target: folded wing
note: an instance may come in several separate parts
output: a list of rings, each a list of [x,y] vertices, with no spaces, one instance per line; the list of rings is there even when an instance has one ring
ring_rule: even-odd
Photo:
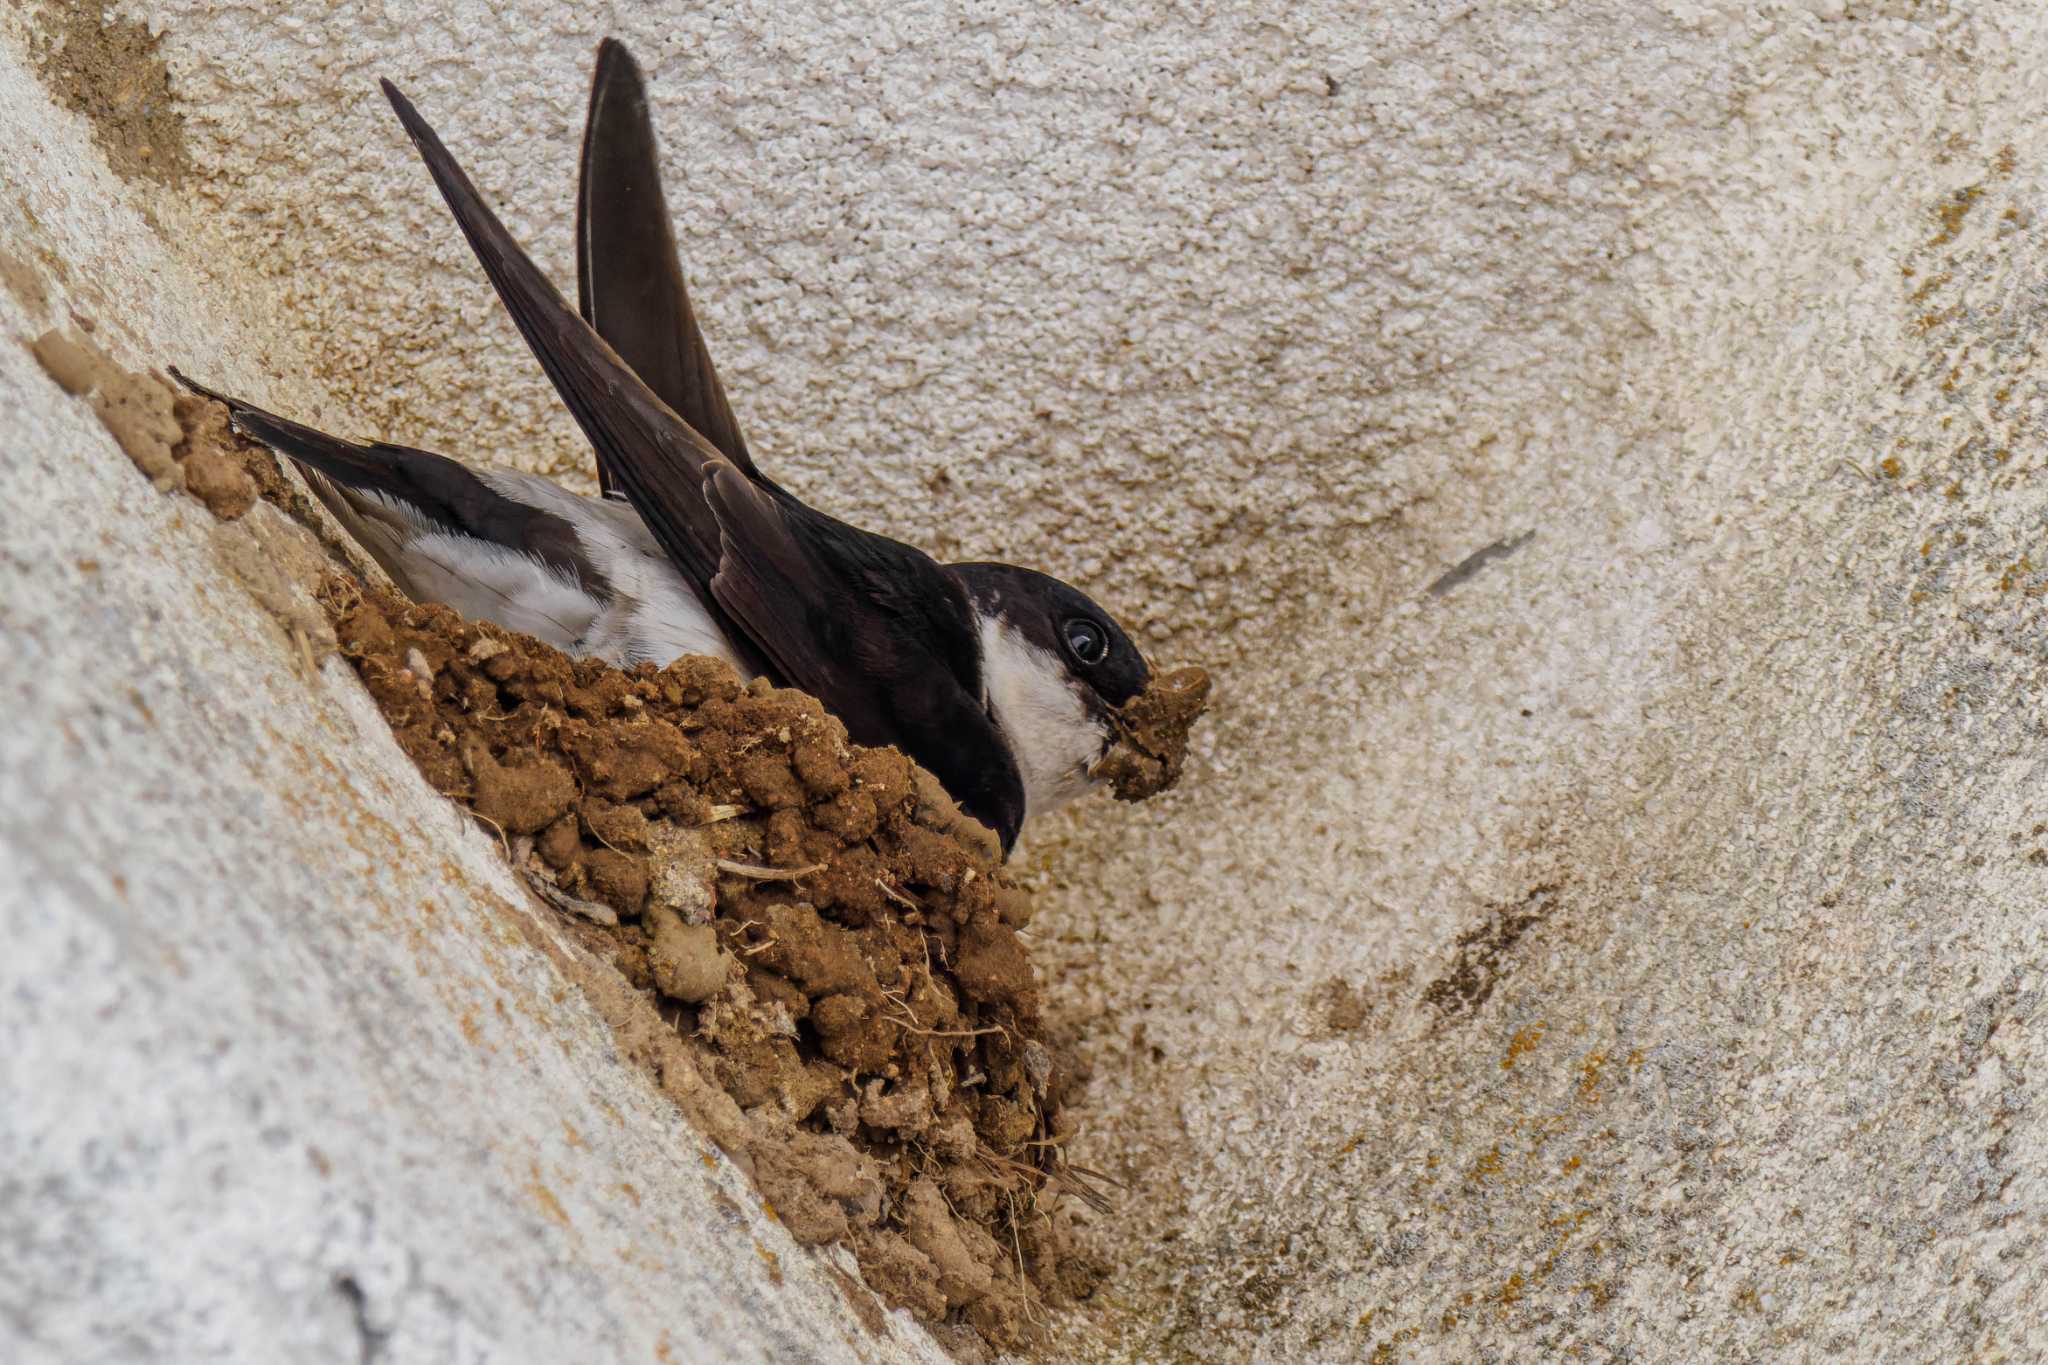
[[[608,37],[600,45],[591,92],[579,172],[576,242],[580,313],[666,404],[745,475],[767,484],[754,464],[709,355],[689,299],[663,190],[645,86],[638,66],[624,45]],[[599,478],[608,493],[617,482],[600,455]]]

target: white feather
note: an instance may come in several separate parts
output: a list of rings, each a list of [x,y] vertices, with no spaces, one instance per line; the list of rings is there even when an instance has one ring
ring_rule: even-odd
[[[457,533],[438,532],[407,540],[401,551],[414,591],[428,600],[447,604],[466,617],[484,619],[536,637],[565,651],[585,634],[604,606],[572,576],[555,571],[533,555]]]
[[[749,676],[724,633],[688,582],[677,572],[629,504],[577,496],[543,478],[494,471],[480,475],[500,494],[562,517],[574,528],[587,559],[610,583],[614,595],[608,607],[602,605],[571,641],[558,646],[574,654],[595,656],[621,666],[650,661],[662,666],[685,654],[727,659],[744,678]]]
[[[1038,818],[1092,788],[1089,770],[1101,756],[1108,736],[1104,724],[1090,715],[1066,667],[1055,655],[1033,644],[997,617],[980,615],[979,626],[984,680],[990,709],[1009,745],[1025,785],[1027,818]]]

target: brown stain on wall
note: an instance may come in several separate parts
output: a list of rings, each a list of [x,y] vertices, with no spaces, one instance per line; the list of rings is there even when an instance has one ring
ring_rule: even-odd
[[[41,317],[46,312],[48,300],[45,286],[40,276],[30,264],[4,252],[0,252],[0,287],[33,317]]]
[[[1421,999],[1449,1019],[1474,1012],[1484,1005],[1509,969],[1508,958],[1525,934],[1546,917],[1556,885],[1535,886],[1518,904],[1493,906],[1486,920],[1458,937],[1452,963],[1445,972],[1425,989]]]
[[[87,118],[110,167],[126,180],[146,180],[176,188],[193,170],[183,115],[177,108],[170,89],[169,72],[159,50],[161,39],[139,21],[105,18],[100,4],[73,0],[48,0],[37,13],[30,54],[38,74],[58,102]]]

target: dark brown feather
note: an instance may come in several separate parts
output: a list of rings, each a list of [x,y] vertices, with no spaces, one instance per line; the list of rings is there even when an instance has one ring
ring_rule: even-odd
[[[843,524],[796,501],[767,494],[728,466],[719,466],[706,483],[706,495],[725,529],[721,569],[712,586],[721,606],[737,619],[780,670],[838,715],[856,743],[899,745],[933,772],[964,809],[996,831],[1008,851],[1026,814],[1023,778],[981,700],[979,650],[972,607],[956,577],[914,547]]]
[[[608,37],[601,43],[592,85],[580,166],[576,241],[580,313],[666,404],[748,477],[767,483],[754,464],[712,362],[691,305],[662,188],[655,137],[642,74],[624,45]],[[599,477],[608,493],[617,483],[600,454]]]
[[[707,602],[719,562],[719,527],[700,490],[709,467],[723,457],[673,412],[569,305],[503,226],[428,124],[396,87],[386,80],[382,86],[507,310],[552,383],[661,546]]]
[[[432,452],[381,442],[357,442],[333,436],[200,385],[173,367],[171,376],[193,392],[226,405],[237,429],[348,490],[381,496],[412,508],[423,519],[456,533],[532,555],[556,572],[573,578],[598,599],[609,599],[614,589],[586,552],[573,526],[565,518],[500,493],[462,463]],[[402,568],[385,564],[395,579],[402,579]]]

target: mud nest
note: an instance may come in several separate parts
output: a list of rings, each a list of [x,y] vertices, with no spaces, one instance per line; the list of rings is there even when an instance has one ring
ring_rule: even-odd
[[[1030,958],[1016,931],[1030,922],[1031,899],[1005,872],[995,836],[961,813],[934,778],[896,751],[850,745],[843,726],[806,693],[741,682],[725,663],[698,657],[622,671],[307,564],[347,555],[268,450],[233,433],[219,405],[174,393],[160,376],[121,369],[80,332],[40,336],[35,355],[66,391],[83,396],[158,489],[190,493],[220,519],[223,562],[291,634],[313,675],[317,656],[337,648],[350,662],[425,778],[501,836],[509,857],[588,955],[533,934],[610,1025],[620,1045],[753,1179],[769,1210],[800,1243],[849,1246],[869,1290],[841,1278],[857,1314],[879,1329],[872,1297],[913,1310],[960,1357],[1025,1344],[1054,1309],[1092,1295],[1107,1268],[1076,1244],[1085,1209],[1104,1209],[1103,1178],[1065,1161],[1077,1070],[1045,1032]],[[1140,799],[1173,784],[1210,688],[1198,669],[1168,675],[1119,718],[1122,743],[1101,774],[1121,799]],[[300,546],[265,524],[232,528],[260,497],[309,534]],[[317,612],[307,612],[284,575],[319,577]]]
[[[1030,919],[1030,898],[1004,873],[993,836],[961,814],[936,781],[895,750],[849,745],[843,726],[806,693],[741,682],[723,662],[695,657],[629,671],[565,656],[533,639],[369,589],[336,574],[321,589],[338,642],[426,779],[503,835],[509,854],[583,939],[699,1048],[705,1070],[749,1119],[738,1139],[764,1197],[799,1242],[849,1244],[874,1292],[929,1319],[963,1323],[995,1346],[1017,1345],[1045,1305],[1062,1305],[1093,1291],[1100,1269],[1072,1248],[1073,1205],[1099,1202],[1093,1178],[1063,1162],[1070,1070],[1045,1035],[1030,958],[1015,932]]]

